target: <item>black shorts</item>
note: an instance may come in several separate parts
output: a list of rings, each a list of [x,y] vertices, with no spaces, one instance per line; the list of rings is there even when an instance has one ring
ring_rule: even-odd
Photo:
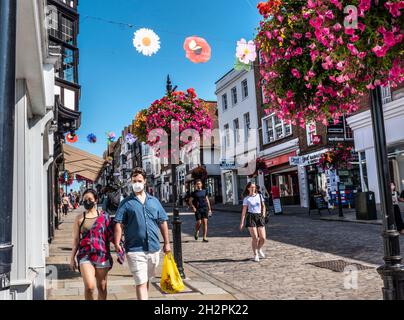
[[[246,219],[246,228],[250,228],[252,227],[254,228],[265,227],[265,218],[260,214],[254,214],[248,213]]]
[[[208,219],[209,217],[208,211],[207,209],[205,210],[197,210],[195,213],[195,215],[196,221],[204,219]]]

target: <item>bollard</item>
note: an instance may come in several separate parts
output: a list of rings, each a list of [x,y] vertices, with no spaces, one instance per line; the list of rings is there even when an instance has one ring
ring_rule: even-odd
[[[185,279],[186,277],[184,271],[183,263],[182,250],[181,228],[182,221],[181,221],[178,208],[175,207],[173,211],[173,223],[172,221],[173,227],[172,233],[173,235],[173,240],[174,258],[178,268],[178,270],[182,278]]]

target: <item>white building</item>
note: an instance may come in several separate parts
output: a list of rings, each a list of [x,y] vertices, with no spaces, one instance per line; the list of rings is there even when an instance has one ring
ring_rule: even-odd
[[[0,291],[0,299],[16,299],[21,300],[46,299],[46,266],[45,259],[48,253],[48,182],[52,181],[49,173],[52,169],[53,157],[53,130],[52,121],[54,117],[53,110],[55,102],[54,81],[54,66],[56,59],[50,56],[48,49],[48,36],[45,24],[46,18],[44,1],[36,0],[17,1],[17,45],[15,131],[14,168],[12,230],[13,258],[11,276],[11,290]]]
[[[239,204],[242,192],[249,179],[247,174],[240,171],[243,168],[251,161],[255,161],[257,148],[258,126],[256,89],[254,70],[246,71],[237,71],[233,69],[216,82],[216,93],[218,104],[218,109],[219,127],[221,138],[221,167],[223,203],[228,203]]]
[[[404,190],[404,88],[391,92],[389,88],[382,89],[383,105],[387,145],[388,150],[390,173],[391,178],[396,184],[399,191]],[[347,118],[347,122],[354,132],[355,148],[359,154],[361,166],[361,174],[362,190],[375,192],[376,202],[380,203],[374,144],[370,110],[368,110]]]

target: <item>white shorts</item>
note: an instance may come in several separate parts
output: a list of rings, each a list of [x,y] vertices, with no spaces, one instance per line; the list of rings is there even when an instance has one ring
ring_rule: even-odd
[[[160,256],[160,251],[152,253],[148,252],[131,252],[127,253],[127,257],[129,268],[133,275],[136,285],[140,285],[146,283],[155,276],[155,272],[156,268],[159,264]]]

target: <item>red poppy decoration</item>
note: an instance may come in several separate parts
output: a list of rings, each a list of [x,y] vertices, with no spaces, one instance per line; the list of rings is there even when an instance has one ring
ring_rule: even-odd
[[[186,52],[186,56],[191,62],[196,63],[205,63],[209,61],[211,57],[211,48],[210,46],[205,39],[199,37],[193,36],[185,39],[184,45],[184,49]]]
[[[66,140],[70,143],[74,143],[78,141],[78,136],[76,134],[72,134],[70,133],[66,135]]]

